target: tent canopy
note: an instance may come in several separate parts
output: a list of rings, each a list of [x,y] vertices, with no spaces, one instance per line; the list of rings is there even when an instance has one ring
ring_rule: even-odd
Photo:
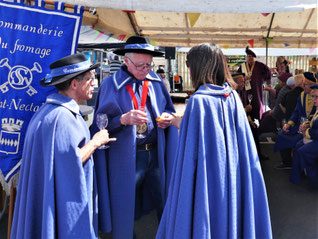
[[[98,7],[96,16],[86,12],[83,24],[94,25],[97,30],[114,34],[130,35],[139,34],[149,37],[155,45],[166,46],[181,46],[188,47],[203,42],[214,42],[225,48],[243,48],[249,45],[253,47],[266,47],[266,40],[270,48],[317,48],[318,43],[317,10],[317,1],[307,0],[283,0],[270,1],[266,0],[252,0],[232,1],[228,0],[218,1],[194,1],[186,0],[182,1],[174,0],[149,1],[135,0],[126,1],[80,0],[66,0],[65,2],[73,4],[80,4],[91,7]],[[129,11],[123,11],[118,9],[125,9]]]

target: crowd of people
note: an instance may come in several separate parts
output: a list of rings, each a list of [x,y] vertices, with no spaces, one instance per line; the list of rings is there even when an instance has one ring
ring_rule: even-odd
[[[88,129],[79,110],[80,101],[91,99],[94,91],[94,75],[100,64],[92,65],[82,53],[67,56],[50,64],[51,72],[40,82],[44,86],[55,86],[59,92],[49,96],[46,102],[31,120],[25,139],[19,183],[11,234],[11,238],[98,238],[99,234],[111,232],[114,239],[138,238],[134,230],[135,221],[152,210],[156,210],[159,225],[156,239],[189,238],[272,238],[271,223],[266,191],[260,161],[268,159],[262,154],[259,142],[260,130],[276,127],[286,120],[276,140],[275,150],[281,152],[282,164],[278,168],[292,168],[291,181],[298,184],[304,171],[311,187],[318,187],[318,114],[316,108],[318,104],[318,89],[317,74],[308,72],[294,76],[289,72],[288,61],[280,59],[277,64],[281,89],[271,88],[271,70],[264,64],[255,60],[256,54],[250,49],[246,48],[247,60],[236,74],[231,75],[220,47],[212,43],[205,43],[192,47],[187,56],[186,65],[189,70],[191,83],[195,92],[188,101],[184,115],[177,114],[169,94],[169,86],[165,79],[164,69],[153,70],[153,57],[164,55],[153,47],[147,38],[139,36],[131,36],[124,47],[113,52],[123,59],[123,64],[117,59],[99,71],[107,70],[108,76],[100,84],[96,98],[93,124]],[[268,112],[264,112],[263,90],[272,91],[275,96],[275,106]],[[301,123],[302,117],[308,119]],[[100,120],[105,122],[101,127]]]

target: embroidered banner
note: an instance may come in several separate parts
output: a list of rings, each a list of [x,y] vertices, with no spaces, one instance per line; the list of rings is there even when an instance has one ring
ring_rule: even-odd
[[[54,9],[48,9],[44,7],[44,1],[36,0],[33,6],[24,5],[23,0],[0,0],[0,118],[1,122],[0,135],[0,179],[5,190],[8,194],[12,183],[16,183],[16,177],[12,177],[18,172],[21,161],[24,139],[27,127],[30,120],[33,115],[45,101],[47,95],[56,91],[54,87],[42,87],[39,82],[49,71],[49,64],[58,59],[65,56],[76,52],[78,39],[83,12],[83,7],[75,6],[74,12],[70,13],[64,11],[64,3],[56,2]]]

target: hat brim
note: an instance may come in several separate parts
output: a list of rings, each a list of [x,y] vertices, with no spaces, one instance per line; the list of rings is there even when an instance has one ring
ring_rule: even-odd
[[[309,87],[314,90],[314,89],[318,89],[318,84],[315,84]]]
[[[43,86],[53,86],[59,84],[76,77],[77,76],[92,70],[98,68],[100,65],[100,63],[97,63],[84,70],[70,74],[65,75],[52,78],[52,81],[48,83],[44,82],[46,81],[46,78],[44,78],[40,80],[40,84]]]
[[[124,56],[126,52],[127,53],[131,53],[148,54],[154,56],[163,56],[164,54],[163,52],[157,51],[152,51],[144,49],[116,49],[118,50],[114,50],[113,53],[119,55]]]

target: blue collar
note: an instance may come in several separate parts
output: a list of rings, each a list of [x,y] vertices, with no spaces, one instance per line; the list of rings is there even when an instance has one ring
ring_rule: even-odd
[[[51,104],[60,105],[66,108],[72,112],[76,114],[80,115],[80,110],[79,106],[76,101],[71,98],[67,97],[67,96],[56,93],[52,93],[54,94],[49,95],[46,100],[46,103]]]
[[[213,84],[201,85],[199,88],[195,93],[196,94],[214,95],[226,95],[232,92],[233,89],[227,84],[229,83],[224,83],[222,86],[212,85]]]

